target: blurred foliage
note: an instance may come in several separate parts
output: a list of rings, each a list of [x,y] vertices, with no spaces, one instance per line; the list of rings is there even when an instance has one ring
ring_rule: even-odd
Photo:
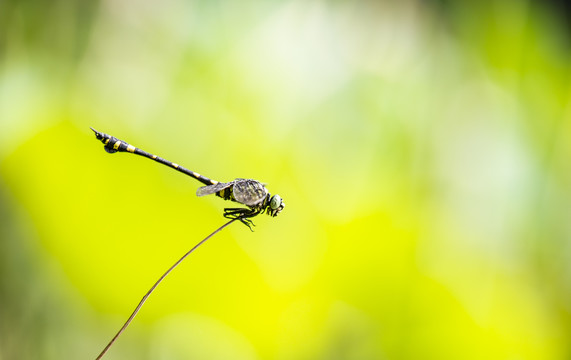
[[[239,223],[215,236],[164,281],[108,354],[107,359],[569,359],[571,326],[571,108],[569,35],[553,8],[527,1],[438,2],[210,1],[4,1],[0,6],[0,359],[95,358],[157,278],[189,248],[224,222],[220,198],[194,196],[199,183],[154,162],[127,154],[106,154],[89,129],[89,125],[222,182],[245,176],[266,182],[270,192],[280,194],[288,206],[277,218],[258,216],[254,234]]]

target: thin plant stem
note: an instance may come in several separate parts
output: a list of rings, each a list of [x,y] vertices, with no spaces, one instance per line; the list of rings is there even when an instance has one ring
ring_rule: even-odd
[[[235,221],[241,219],[238,217],[232,219],[220,227],[198,243],[186,253],[166,271],[150,289],[145,295],[125,323],[117,333],[98,356],[96,359],[97,360],[101,359],[117,339],[128,326],[132,321],[148,298],[155,289],[171,271],[172,271],[189,255],[196,249],[205,242],[220,231]]]

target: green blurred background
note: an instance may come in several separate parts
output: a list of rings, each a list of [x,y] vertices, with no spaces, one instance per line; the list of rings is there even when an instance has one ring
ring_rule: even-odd
[[[0,0],[0,359],[92,359],[101,351],[155,280],[187,250],[225,221],[221,215],[225,203],[216,197],[196,198],[198,182],[146,159],[126,154],[108,155],[89,129],[89,125],[222,182],[246,176],[266,182],[270,192],[280,194],[288,206],[277,218],[258,216],[254,233],[235,223],[205,244],[163,282],[105,359],[571,359],[571,77],[569,13],[547,3],[514,0],[470,2],[454,1],[142,1]]]

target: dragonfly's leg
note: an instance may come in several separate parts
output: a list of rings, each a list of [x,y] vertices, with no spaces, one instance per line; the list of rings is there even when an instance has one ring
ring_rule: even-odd
[[[259,213],[255,210],[244,208],[224,208],[224,217],[231,219],[237,219],[247,226],[252,232],[253,230],[251,226],[255,226],[252,220],[248,219],[256,215]]]
[[[238,208],[226,208],[224,212],[224,217],[231,219],[238,219],[244,224],[252,231],[253,231],[251,227],[251,226],[255,226],[251,220],[248,218],[254,216],[254,215],[250,209]]]

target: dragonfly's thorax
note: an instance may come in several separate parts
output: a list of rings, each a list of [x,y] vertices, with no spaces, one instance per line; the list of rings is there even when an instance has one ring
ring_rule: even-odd
[[[235,201],[234,197],[233,196],[233,187],[228,187],[217,192],[216,195],[217,196],[223,198],[224,200],[228,200]]]
[[[268,192],[264,185],[258,181],[250,179],[245,179],[237,182],[232,186],[232,195],[236,201],[242,204],[252,207],[258,206],[263,204],[266,199]]]
[[[212,186],[212,188],[219,188],[221,189],[214,193],[219,197],[245,205],[253,209],[261,209],[268,201],[268,197],[269,193],[262,183],[251,179],[237,179],[228,183],[222,183]]]

